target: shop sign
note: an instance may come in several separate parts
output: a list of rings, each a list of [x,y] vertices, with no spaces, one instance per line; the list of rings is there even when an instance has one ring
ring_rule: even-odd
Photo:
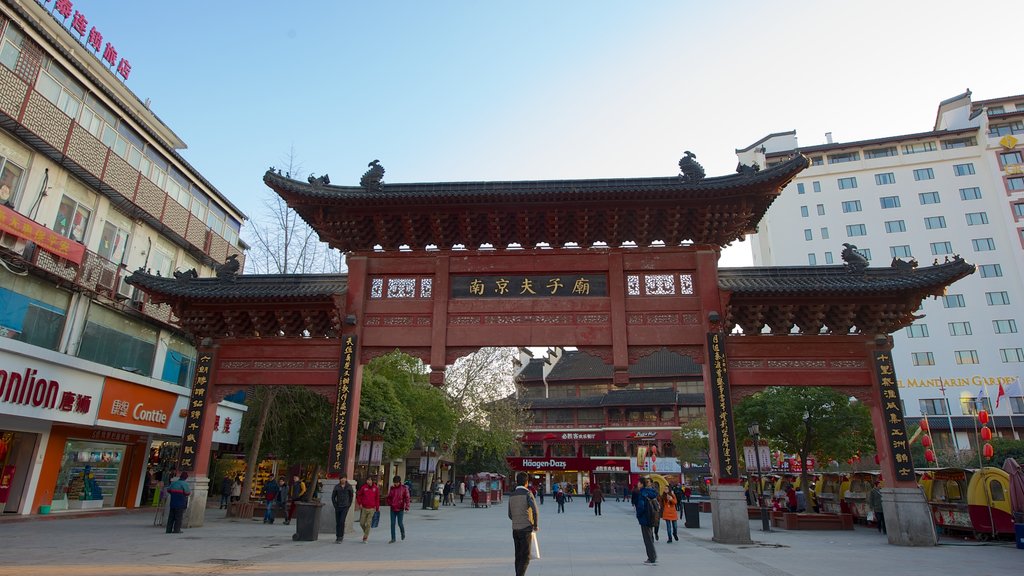
[[[239,444],[239,433],[241,426],[244,411],[222,404],[217,404],[217,415],[215,419],[215,428],[213,434],[213,441],[225,444]]]
[[[538,457],[507,457],[506,460],[512,470],[539,471],[547,470],[556,471],[589,471],[594,467],[594,462],[589,458],[578,458],[574,457],[568,458]]]
[[[678,458],[660,458],[648,456],[640,464],[636,459],[630,459],[630,473],[647,474],[655,473],[662,474],[678,474],[682,472],[681,466]]]
[[[657,431],[638,431],[632,433],[628,436],[629,438],[644,439],[652,439],[657,437]]]
[[[100,395],[101,382],[98,376],[52,365],[14,364],[25,361],[24,357],[0,353],[0,413],[55,421],[90,425],[94,424],[97,413],[97,403],[93,400]],[[71,387],[61,382],[74,382]]]
[[[94,56],[103,61],[109,66],[116,66],[117,73],[126,81],[131,72],[131,64],[126,58],[119,57],[117,49],[109,41],[105,42],[102,32],[92,25],[86,15],[74,6],[78,3],[71,0],[52,0],[52,6],[48,7],[51,0],[37,0],[41,6],[51,11],[51,15],[57,20],[57,16],[62,17],[65,30],[75,33],[84,47],[94,52]]]
[[[150,428],[167,429],[178,397],[176,394],[112,378],[106,378],[98,417],[99,421],[107,425],[116,426],[126,424]]]
[[[0,231],[10,234],[34,243],[41,249],[75,264],[80,265],[84,257],[85,247],[81,244],[71,240],[41,225],[6,206],[0,205]]]
[[[622,472],[626,472],[626,466],[611,466],[603,465],[594,467],[594,472],[603,472],[607,473]]]

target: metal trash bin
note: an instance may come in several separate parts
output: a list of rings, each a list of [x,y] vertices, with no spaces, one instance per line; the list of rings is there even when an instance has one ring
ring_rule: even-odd
[[[1024,550],[1024,524],[1020,523],[1015,524],[1015,534],[1016,548]]]
[[[698,502],[683,502],[684,521],[685,520],[684,524],[685,528],[700,528],[699,513],[700,515],[700,508]]]
[[[319,502],[296,502],[296,531],[292,536],[293,541],[314,541],[318,540],[321,511],[323,504]]]

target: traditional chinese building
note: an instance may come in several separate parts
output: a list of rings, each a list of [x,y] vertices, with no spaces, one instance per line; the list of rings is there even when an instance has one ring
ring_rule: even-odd
[[[130,60],[116,49],[116,33],[91,20],[71,2],[4,1],[0,2],[0,472],[0,510],[14,515],[98,506],[136,507],[142,502],[147,468],[155,472],[176,465],[197,357],[195,345],[166,305],[152,302],[124,281],[130,270],[143,268],[166,278],[183,269],[195,269],[200,277],[244,251],[237,234],[244,215],[177,152],[186,145],[126,85],[131,73]],[[212,443],[236,444],[244,406],[225,401],[213,410]],[[100,491],[83,500],[81,475],[88,465]]]

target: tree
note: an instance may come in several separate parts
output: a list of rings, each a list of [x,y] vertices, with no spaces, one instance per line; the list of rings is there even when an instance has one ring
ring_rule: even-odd
[[[672,441],[680,463],[687,462],[705,464],[710,460],[710,453],[707,423],[704,418],[696,418],[684,424],[672,434]]]
[[[789,387],[771,387],[740,402],[734,410],[736,427],[739,435],[745,435],[750,424],[758,423],[761,437],[784,452],[798,454],[801,466],[801,485],[806,490],[808,485],[807,458],[813,453],[819,461],[845,460],[862,451],[874,451],[873,427],[867,407],[830,388],[794,386]]]

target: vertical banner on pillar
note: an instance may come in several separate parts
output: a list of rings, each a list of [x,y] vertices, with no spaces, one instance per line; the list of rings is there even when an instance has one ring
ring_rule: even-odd
[[[193,386],[188,401],[188,408],[184,428],[179,466],[180,471],[195,471],[197,453],[202,431],[203,417],[207,409],[209,380],[212,363],[212,354],[207,351],[201,351],[197,363]]]
[[[724,334],[719,332],[709,332],[707,338],[712,394],[712,404],[714,420],[714,433],[717,440],[718,460],[718,475],[720,479],[738,479],[739,471],[736,457],[734,427],[727,367],[727,360],[724,345]]]
[[[352,377],[355,366],[355,352],[357,339],[355,335],[346,335],[343,339],[343,347],[339,371],[337,398],[332,425],[330,450],[328,470],[332,474],[339,474],[344,472],[347,459],[345,448],[346,433],[348,429],[348,417],[351,407],[351,392]]]
[[[893,458],[896,480],[915,481],[915,474],[901,404],[896,377],[891,355],[885,351],[875,351],[874,356],[876,374],[880,389],[882,411],[886,427],[886,435]]]

